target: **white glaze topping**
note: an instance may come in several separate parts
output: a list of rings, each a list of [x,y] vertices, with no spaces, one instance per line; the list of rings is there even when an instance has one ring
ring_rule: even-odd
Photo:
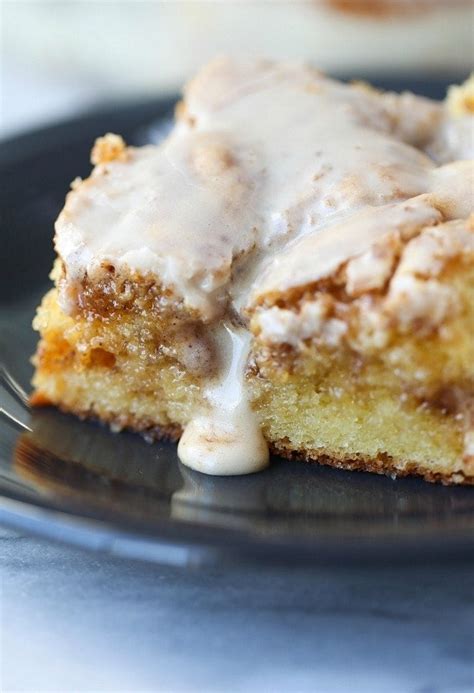
[[[235,473],[260,469],[268,462],[268,452],[246,400],[243,378],[248,343],[232,317],[245,322],[245,309],[272,292],[279,292],[330,276],[343,262],[362,256],[351,268],[354,287],[359,276],[370,285],[370,250],[373,244],[394,231],[409,238],[414,229],[435,224],[444,218],[465,218],[472,207],[472,162],[455,163],[439,168],[422,148],[446,162],[458,155],[450,142],[435,143],[451,119],[441,105],[410,95],[381,94],[369,88],[335,82],[306,66],[258,61],[234,62],[223,58],[210,64],[187,88],[177,124],[167,140],[158,146],[127,148],[111,135],[99,142],[93,156],[97,165],[89,179],[76,183],[56,224],[56,248],[67,270],[61,293],[70,297],[70,286],[95,276],[105,262],[120,271],[130,269],[155,276],[205,322],[222,326],[213,328],[222,366],[218,378],[210,381],[203,391],[208,404],[187,426],[179,447],[180,458],[191,467],[212,473]],[[263,329],[286,331],[288,344],[310,335],[322,318],[317,307],[307,310],[301,335],[292,339],[292,319],[279,317],[278,325],[262,313]],[[326,324],[328,339],[338,340],[338,324]],[[387,271],[382,259],[373,263],[374,273]]]
[[[186,111],[168,139],[162,145],[128,149],[125,156],[99,163],[89,179],[76,186],[57,222],[56,248],[65,263],[70,281],[93,273],[104,261],[153,273],[185,299],[187,306],[199,310],[205,319],[212,319],[229,289],[233,261],[257,249],[281,245],[302,234],[316,232],[325,219],[366,206],[410,197],[426,191],[425,173],[435,166],[428,157],[400,140],[403,135],[413,141],[415,126],[405,127],[395,108],[395,97],[386,99],[367,89],[347,86],[326,78],[308,67],[260,62],[237,64],[225,60],[212,63],[187,89]],[[420,100],[421,122],[425,122],[427,108],[436,113],[437,107]],[[416,110],[409,122],[417,120]]]

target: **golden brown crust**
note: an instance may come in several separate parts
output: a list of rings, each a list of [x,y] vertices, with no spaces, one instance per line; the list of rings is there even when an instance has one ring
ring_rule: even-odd
[[[420,7],[418,3],[414,2],[409,4],[405,3],[402,4],[388,0],[326,0],[326,4],[336,11],[352,15],[364,17],[369,17],[372,19],[383,19],[401,14],[412,14],[420,11]]]
[[[72,414],[83,420],[91,420],[100,423],[105,423],[115,432],[126,430],[141,434],[149,441],[166,441],[177,442],[182,434],[182,427],[176,424],[162,425],[158,425],[154,422],[144,419],[139,419],[131,414],[118,416],[113,413],[105,414],[101,413],[100,417],[91,409],[82,409],[78,407],[66,405],[62,402],[55,403],[51,402],[49,398],[37,390],[30,397],[30,405],[36,407],[46,407],[53,406],[66,414]]]
[[[402,15],[413,15],[440,7],[452,6],[468,4],[468,0],[450,0],[448,3],[435,0],[411,0],[411,2],[400,2],[400,0],[326,0],[326,3],[332,8],[340,12],[363,17],[369,17],[372,19],[386,19]]]
[[[392,477],[418,476],[432,483],[440,483],[444,485],[474,485],[474,477],[468,477],[462,472],[457,472],[450,474],[443,474],[439,472],[433,472],[415,462],[403,462],[403,469],[397,467],[394,459],[385,454],[380,454],[376,457],[366,458],[362,455],[358,457],[337,457],[333,455],[329,455],[313,450],[296,450],[285,441],[279,441],[269,444],[272,452],[287,459],[309,462],[351,471],[359,471],[375,473]]]
[[[469,116],[474,114],[474,72],[467,81],[461,85],[453,85],[449,87],[447,96],[446,105],[448,111],[452,117],[457,118],[465,116]]]
[[[93,277],[86,276],[79,284],[73,286],[74,294],[73,301],[75,308],[75,315],[82,315],[90,319],[111,319],[117,312],[124,313],[150,313],[157,317],[166,320],[172,319],[188,320],[194,317],[192,312],[184,307],[182,299],[178,298],[170,288],[164,288],[152,274],[146,275],[131,270],[127,272],[123,271],[117,272],[113,265],[104,263],[96,271]],[[66,278],[62,262],[57,269],[55,278],[59,288],[64,285]]]
[[[127,161],[127,148],[123,138],[119,135],[111,133],[107,133],[105,136],[97,138],[91,153],[91,164],[96,165],[105,164],[115,160]]]

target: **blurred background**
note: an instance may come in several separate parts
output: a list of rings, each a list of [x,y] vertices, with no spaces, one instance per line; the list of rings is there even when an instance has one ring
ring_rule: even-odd
[[[211,1],[145,0],[0,0],[1,13],[0,78],[0,135],[4,136],[58,119],[70,113],[91,108],[103,101],[175,94],[200,65],[216,54],[253,54],[279,58],[306,59],[333,75],[382,79],[390,76],[459,80],[467,74],[473,63],[473,5],[471,0],[219,0]]]

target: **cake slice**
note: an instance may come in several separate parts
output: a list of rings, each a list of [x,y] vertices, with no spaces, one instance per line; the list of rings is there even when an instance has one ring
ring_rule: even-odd
[[[178,454],[185,465],[212,474],[237,474],[262,470],[269,462],[269,451],[344,468],[366,470],[398,476],[414,474],[445,483],[474,483],[474,249],[473,84],[451,90],[444,105],[410,94],[381,93],[363,84],[342,84],[305,65],[219,58],[203,69],[186,88],[173,131],[162,144],[133,148],[111,133],[97,140],[92,152],[93,171],[87,180],[75,180],[56,224],[54,287],[44,298],[33,324],[41,336],[35,356],[33,405],[51,404],[80,416],[101,419],[117,431],[127,426],[149,437],[179,439]]]

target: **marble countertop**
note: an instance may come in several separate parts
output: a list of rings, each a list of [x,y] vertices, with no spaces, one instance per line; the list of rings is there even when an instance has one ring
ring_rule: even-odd
[[[429,693],[470,693],[474,688],[474,630],[473,565],[460,564],[370,568],[249,568],[186,570],[132,562],[59,545],[4,529],[0,531],[1,600],[0,681],[1,691],[206,691],[318,691],[330,693],[343,691]]]

